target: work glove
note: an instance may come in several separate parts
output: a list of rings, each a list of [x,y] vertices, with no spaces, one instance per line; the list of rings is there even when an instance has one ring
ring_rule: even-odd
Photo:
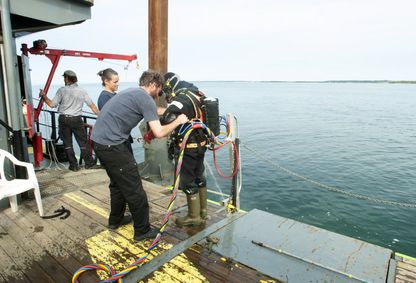
[[[150,143],[155,137],[152,131],[153,130],[149,130],[144,134],[143,138],[145,142],[150,144]]]

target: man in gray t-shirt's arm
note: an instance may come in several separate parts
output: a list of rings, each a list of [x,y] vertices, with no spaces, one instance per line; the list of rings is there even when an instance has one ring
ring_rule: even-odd
[[[69,169],[73,171],[77,171],[79,170],[77,158],[76,159],[73,147],[72,137],[73,133],[80,148],[82,158],[85,160],[85,169],[93,169],[98,168],[86,147],[87,143],[87,135],[82,117],[82,108],[84,103],[88,105],[93,112],[98,115],[99,111],[88,95],[86,91],[77,85],[77,77],[74,71],[68,70],[63,73],[65,86],[59,88],[56,94],[52,100],[48,98],[45,92],[41,90],[40,94],[43,98],[45,102],[49,107],[54,108],[58,107],[59,117],[59,134],[64,144],[65,150],[69,163]]]
[[[115,229],[124,224],[129,223],[133,218],[134,224],[134,239],[138,241],[148,238],[154,238],[159,230],[150,228],[149,215],[149,207],[146,193],[143,188],[135,159],[128,140],[132,129],[137,126],[140,121],[148,122],[150,128],[156,137],[165,137],[179,125],[188,122],[188,118],[183,114],[171,123],[163,126],[160,124],[155,101],[164,83],[163,76],[156,71],[144,71],[140,79],[140,87],[130,88],[120,92],[106,103],[94,125],[91,138],[94,150],[101,164],[105,168],[110,180],[110,213],[108,225],[109,229]],[[124,215],[127,203],[132,216]]]

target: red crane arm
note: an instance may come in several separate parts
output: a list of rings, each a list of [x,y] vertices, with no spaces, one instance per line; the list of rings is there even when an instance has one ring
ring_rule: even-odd
[[[31,48],[27,51],[34,55],[44,55],[48,57],[48,58],[58,56],[69,56],[76,57],[95,58],[99,60],[110,59],[115,60],[119,60],[130,61],[137,60],[137,54],[129,55],[125,55],[106,53],[102,53],[82,51],[75,50],[55,49],[39,49]]]
[[[37,55],[43,55],[47,57],[52,63],[52,67],[48,77],[47,81],[43,90],[47,93],[51,84],[54,75],[61,57],[62,56],[67,56],[89,58],[95,58],[101,61],[105,59],[122,60],[130,62],[137,59],[137,54],[130,55],[126,55],[106,53],[102,53],[82,51],[75,50],[55,49],[46,49],[46,42],[39,40],[40,44],[36,44],[36,46],[31,48],[27,48],[27,44],[22,44],[22,53],[27,56],[30,54]],[[35,110],[34,119],[37,123],[44,102],[42,98]]]

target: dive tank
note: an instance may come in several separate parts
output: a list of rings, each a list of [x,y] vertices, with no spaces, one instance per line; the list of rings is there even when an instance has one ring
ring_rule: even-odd
[[[202,106],[201,107],[203,115],[203,118],[204,122],[208,128],[212,131],[215,136],[218,136],[220,132],[219,117],[219,102],[217,98],[207,97],[205,97],[202,102]]]

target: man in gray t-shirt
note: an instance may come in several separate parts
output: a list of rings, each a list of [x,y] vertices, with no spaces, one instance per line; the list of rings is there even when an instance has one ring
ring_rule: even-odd
[[[117,95],[117,99],[114,97],[106,103],[106,107],[102,109],[99,119],[96,121],[91,138],[95,142],[104,145],[115,145],[120,144],[127,140],[132,129],[137,126],[142,119],[146,122],[158,120],[159,118],[157,114],[155,101],[152,98],[145,90],[139,87],[132,88],[129,88],[121,92]]]
[[[52,100],[47,97],[45,92],[41,91],[40,94],[43,98],[45,102],[49,107],[54,108],[58,107],[59,117],[59,134],[64,144],[65,150],[69,163],[69,169],[73,171],[78,171],[79,169],[77,160],[73,148],[72,135],[73,133],[80,148],[82,158],[85,160],[85,169],[93,169],[97,167],[89,152],[86,147],[87,143],[87,135],[82,118],[82,109],[84,102],[88,105],[94,113],[98,115],[99,111],[88,95],[86,91],[77,85],[77,77],[74,71],[68,70],[63,74],[65,85],[64,87],[59,88],[55,96]]]
[[[105,168],[110,180],[110,211],[108,228],[113,229],[134,220],[134,240],[139,241],[146,238],[153,238],[158,234],[158,229],[151,229],[149,221],[149,207],[146,193],[143,188],[135,159],[131,150],[129,138],[130,132],[142,120],[146,121],[156,137],[166,136],[181,124],[185,123],[189,120],[185,115],[181,115],[170,124],[162,126],[159,121],[155,100],[161,91],[164,82],[162,74],[152,71],[145,71],[140,78],[140,87],[130,88],[120,92],[106,103],[93,128],[92,138],[94,150],[101,164]],[[127,203],[132,216],[124,215]]]

